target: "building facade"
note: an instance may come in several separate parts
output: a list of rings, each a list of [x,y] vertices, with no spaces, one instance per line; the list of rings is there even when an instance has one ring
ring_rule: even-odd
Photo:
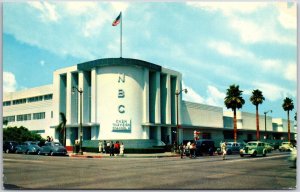
[[[17,92],[4,94],[3,105],[3,119],[9,121],[8,126],[23,126],[39,133],[44,137],[52,136],[57,140],[60,133],[55,129],[61,121],[59,113],[64,113],[67,119],[66,128],[66,146],[73,146],[75,142],[80,136],[80,123],[82,123],[83,140],[158,140],[170,145],[177,139],[177,133],[180,142],[193,139],[195,129],[200,132],[200,139],[214,139],[217,143],[225,139],[229,140],[233,139],[233,116],[231,111],[223,111],[223,107],[211,106],[182,100],[182,94],[175,94],[182,89],[182,77],[180,73],[149,62],[134,59],[118,58],[108,58],[100,59],[57,70],[53,74],[53,84]],[[242,112],[237,112],[238,140],[248,140],[255,139],[256,127],[255,114]],[[286,131],[286,124],[276,120],[273,124],[272,119],[269,115],[266,119],[266,131],[270,138],[277,137],[285,137]],[[264,116],[260,116],[260,129],[264,131]],[[291,128],[292,133],[297,132]],[[177,130],[177,121],[179,126]]]

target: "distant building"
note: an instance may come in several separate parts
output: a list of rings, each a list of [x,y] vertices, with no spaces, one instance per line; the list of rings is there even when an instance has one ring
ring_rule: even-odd
[[[53,84],[5,94],[3,100],[3,120],[7,120],[9,126],[23,126],[44,136],[52,136],[57,140],[60,133],[56,129],[60,121],[60,112],[65,114],[67,121],[67,146],[73,146],[80,133],[80,114],[82,114],[83,140],[156,140],[171,144],[176,141],[177,125],[177,112],[176,91],[182,90],[182,78],[181,73],[141,60],[121,58],[110,58],[91,61],[54,71],[53,78]],[[182,92],[178,97],[178,115],[179,133],[178,137],[180,142],[193,139],[194,131],[200,131],[200,138],[214,140],[218,143],[223,140],[233,140],[233,119],[232,111],[223,111],[223,107],[211,106],[192,102],[182,101]],[[237,111],[238,140],[249,140],[256,139],[256,127],[255,114]],[[286,137],[287,131],[284,124],[267,116],[267,125],[265,133],[265,125],[264,116],[260,116],[260,129],[262,137],[266,132],[269,139]],[[82,113],[80,113],[80,95],[78,91],[82,91]],[[293,129],[292,133],[297,132]]]

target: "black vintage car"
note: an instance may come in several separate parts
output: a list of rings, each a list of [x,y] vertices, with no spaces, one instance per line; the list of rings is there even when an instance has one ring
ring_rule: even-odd
[[[213,155],[213,154],[215,150],[214,142],[213,140],[205,139],[201,139],[196,141],[196,156],[202,155],[206,154]]]
[[[16,147],[18,144],[17,142],[13,141],[4,141],[3,146],[3,152],[8,153],[15,153],[16,149]]]

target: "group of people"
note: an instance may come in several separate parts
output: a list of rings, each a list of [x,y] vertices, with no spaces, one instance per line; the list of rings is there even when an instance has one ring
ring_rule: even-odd
[[[195,142],[191,142],[189,141],[186,145],[182,143],[179,147],[179,151],[180,151],[181,158],[183,158],[184,154],[185,155],[189,156],[191,158],[195,158],[196,156],[196,146]],[[225,140],[224,142],[221,142],[220,144],[222,155],[223,160],[225,160],[226,159],[227,147]],[[209,151],[209,154],[213,154],[213,151]],[[209,150],[214,150],[210,148]]]
[[[102,141],[99,141],[99,145],[98,143],[99,149],[99,153],[104,153],[108,154],[109,152],[110,156],[120,155],[123,156],[124,154],[124,145],[121,141],[121,143],[118,141],[117,141],[114,143],[113,141],[107,142],[104,140],[102,144]]]
[[[182,144],[179,146],[181,157],[182,158],[183,158],[184,154],[190,157],[191,158],[195,158],[196,156],[196,146],[195,142],[190,142],[190,141],[185,145],[186,144]]]

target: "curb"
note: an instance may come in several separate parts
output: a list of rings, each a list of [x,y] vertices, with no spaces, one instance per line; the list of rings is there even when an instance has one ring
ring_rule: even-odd
[[[156,158],[173,157],[180,157],[180,155],[162,155],[150,156],[152,155],[146,156],[129,155],[121,156],[108,156],[92,155],[82,155],[74,154],[70,154],[69,157],[82,158]]]

